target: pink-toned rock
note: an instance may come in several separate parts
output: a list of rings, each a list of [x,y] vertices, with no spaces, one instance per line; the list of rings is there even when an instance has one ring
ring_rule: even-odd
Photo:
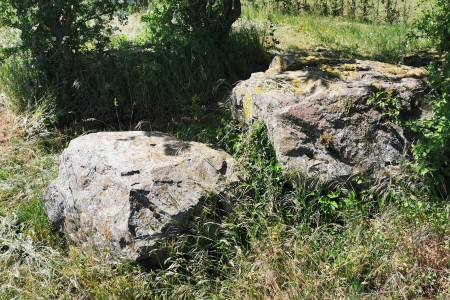
[[[411,141],[403,129],[387,118],[388,103],[384,110],[369,99],[376,98],[380,102],[394,99],[402,117],[411,117],[420,113],[419,106],[430,87],[426,80],[427,73],[424,69],[386,64],[372,61],[331,59],[313,55],[305,57],[291,55],[289,56],[276,56],[267,72],[252,74],[251,78],[238,84],[234,89],[231,98],[234,116],[248,123],[261,119],[265,124],[276,152],[277,158],[288,171],[300,172],[306,176],[317,178],[324,182],[344,182],[359,174],[375,175],[381,171],[387,171],[400,165],[401,161],[408,158],[408,152]]]

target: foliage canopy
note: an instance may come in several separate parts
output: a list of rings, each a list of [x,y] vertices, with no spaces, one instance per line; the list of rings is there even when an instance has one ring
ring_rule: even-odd
[[[83,0],[84,1],[67,0],[1,0],[0,5],[0,24],[20,31],[22,44],[21,49],[30,50],[35,59],[42,64],[51,62],[61,58],[68,60],[72,60],[75,54],[87,47],[92,46],[100,49],[104,47],[107,41],[107,36],[112,30],[111,20],[117,15],[121,21],[126,17],[124,10],[127,4],[123,1]]]
[[[150,29],[154,36],[152,37],[157,41],[169,41],[171,36],[181,34],[188,34],[193,32],[202,31],[207,33],[217,41],[222,42],[228,37],[234,22],[240,17],[242,8],[240,0],[185,0],[181,1],[175,0],[155,0],[150,2],[150,7],[149,11],[143,18],[149,25]]]

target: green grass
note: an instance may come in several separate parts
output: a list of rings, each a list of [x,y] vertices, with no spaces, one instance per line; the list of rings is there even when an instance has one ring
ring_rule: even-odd
[[[1,164],[0,177],[0,202],[3,209],[7,210],[9,206],[16,206],[27,202],[32,199],[39,199],[42,194],[42,190],[54,175],[56,170],[55,153],[44,153],[41,149],[37,148],[35,144],[27,142],[22,142],[14,145],[12,150],[6,157],[2,156],[0,159]],[[52,170],[48,172],[48,166],[53,166]]]
[[[406,40],[411,25],[403,24],[367,24],[336,17],[327,17],[304,14],[296,15],[284,14],[280,12],[263,9],[257,10],[249,8],[245,13],[246,18],[258,22],[267,28],[272,22],[274,38],[279,41],[278,47],[281,51],[294,52],[300,52],[306,50],[310,50],[321,47],[329,50],[339,57],[350,58],[358,58],[374,60],[395,64],[400,63],[403,55],[427,50],[431,47],[427,40]]]
[[[412,0],[357,0],[351,1],[331,0],[304,0],[300,1],[290,0],[258,0],[248,1],[244,0],[243,2],[246,7],[256,8],[258,10],[265,10],[278,11],[294,15],[310,15],[330,17],[337,16],[361,22],[370,23],[411,23],[417,18],[423,7],[430,7],[430,1]],[[352,1],[356,5],[355,9],[352,9]]]

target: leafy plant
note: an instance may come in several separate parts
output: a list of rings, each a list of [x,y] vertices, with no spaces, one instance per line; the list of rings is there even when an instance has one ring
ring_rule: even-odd
[[[280,195],[282,182],[284,181],[281,165],[277,161],[275,155],[275,151],[267,135],[265,126],[263,122],[259,121],[251,126],[247,132],[237,123],[233,122],[226,124],[225,128],[218,130],[219,145],[223,147],[240,160],[243,166],[248,171],[247,175],[249,180],[244,187],[252,194],[252,198],[257,201],[263,201],[267,195],[272,195],[269,197],[276,197]]]
[[[385,120],[397,124],[401,122],[400,117],[402,105],[399,99],[393,96],[392,91],[380,91],[374,94],[367,100],[368,104],[373,104],[379,109],[380,109]]]
[[[428,98],[428,102],[432,110],[432,114],[421,119],[417,122],[413,124],[413,128],[419,136],[419,140],[414,147],[413,151],[416,158],[443,174],[446,178],[450,178],[449,163],[450,165],[450,55],[450,2],[446,0],[433,0],[432,9],[424,10],[422,18],[414,25],[419,34],[430,38],[441,55],[442,59],[442,63],[434,62],[430,65],[430,81],[436,91]]]

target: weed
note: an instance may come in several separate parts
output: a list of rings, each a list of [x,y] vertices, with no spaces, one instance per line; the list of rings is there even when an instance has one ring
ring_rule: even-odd
[[[392,95],[392,91],[383,91],[375,93],[367,100],[368,104],[372,104],[376,107],[381,110],[384,121],[392,122],[395,124],[399,124],[401,120],[400,121],[400,117],[402,110],[402,105],[401,101],[396,98],[396,97]]]

